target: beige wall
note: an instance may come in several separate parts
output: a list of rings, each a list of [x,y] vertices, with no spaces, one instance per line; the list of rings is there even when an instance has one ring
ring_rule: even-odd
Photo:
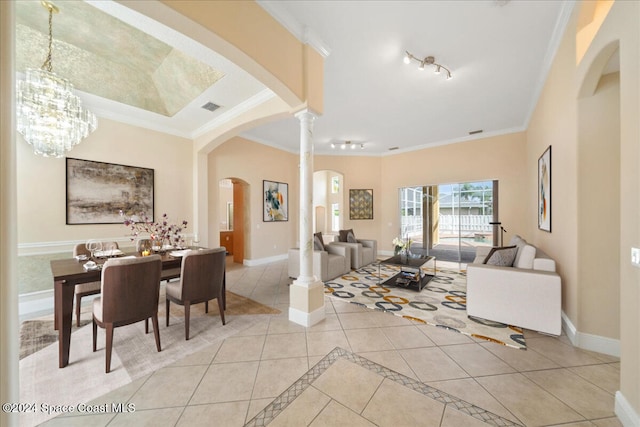
[[[166,212],[174,221],[192,221],[192,181],[190,171],[192,167],[192,142],[186,139],[99,118],[98,129],[69,153],[67,157],[150,168],[154,169],[155,193],[155,212],[156,218]],[[34,155],[29,145],[19,136],[17,140],[18,238],[21,253],[48,252],[69,250],[69,245],[64,242],[81,241],[91,238],[115,238],[127,242],[128,230],[122,225],[66,225],[65,196],[66,186],[65,159],[46,158]],[[186,230],[187,234],[193,232],[191,225]]]
[[[298,223],[298,184],[299,180],[296,155],[288,153],[238,137],[235,137],[221,145],[210,153],[208,157],[209,183],[209,226],[209,246],[219,246],[218,207],[219,179],[230,178],[240,179],[248,184],[250,217],[245,219],[245,260],[257,260],[281,256],[291,247],[296,246],[296,239]],[[263,180],[283,182],[289,185],[288,197],[289,220],[281,222],[263,222]]]
[[[510,134],[485,138],[474,141],[442,146],[424,150],[384,157],[380,174],[382,193],[378,200],[380,208],[380,232],[378,250],[392,251],[392,239],[399,235],[400,229],[398,213],[399,200],[398,189],[402,187],[488,180],[499,180],[499,204],[500,220],[508,233],[503,237],[507,242],[513,234],[519,234],[525,238],[529,238],[525,220],[527,199],[532,197],[526,189],[525,180],[521,171],[525,169],[525,133]]]
[[[532,228],[533,240],[558,261],[563,280],[563,308],[568,320],[576,329],[574,338],[578,345],[588,344],[591,334],[605,334],[604,338],[616,336],[616,327],[619,322],[621,365],[621,394],[616,398],[617,414],[635,412],[635,422],[640,412],[640,315],[639,270],[630,264],[630,247],[640,245],[640,124],[640,62],[640,2],[616,1],[580,62],[576,65],[576,39],[578,6],[571,18],[527,132],[527,164],[531,165],[549,144],[553,146],[552,172],[553,233],[545,233]],[[598,265],[604,269],[619,272],[619,301],[615,302],[615,292],[599,302],[603,289],[593,289],[594,283],[580,281],[586,260],[577,256],[599,254],[610,249],[595,239],[587,239],[582,228],[595,218],[582,218],[583,194],[579,182],[591,173],[577,161],[588,160],[604,147],[590,147],[594,140],[586,134],[586,123],[590,120],[604,120],[606,140],[606,144],[618,144],[620,162],[617,174],[610,158],[604,172],[619,176],[619,233],[617,239],[620,259],[618,263],[607,254],[598,258]],[[610,86],[611,92],[595,92],[597,99],[579,99],[592,96],[610,55],[619,46],[620,55],[619,92],[619,121],[610,113],[603,116],[593,104],[599,101],[614,102],[616,89]],[[536,170],[529,165],[528,184],[536,182]],[[609,216],[607,212],[601,222],[604,228]]]

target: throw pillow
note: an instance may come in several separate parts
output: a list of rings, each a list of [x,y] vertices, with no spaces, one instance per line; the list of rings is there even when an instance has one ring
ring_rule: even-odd
[[[352,229],[347,229],[349,230],[339,230],[339,242],[350,242],[348,239],[350,233],[354,241],[350,241],[352,242],[350,243],[356,243],[354,234]]]
[[[358,243],[355,237],[355,236],[352,231],[349,231],[347,234],[347,242],[352,243]]]
[[[517,247],[515,246],[492,248],[485,260],[484,264],[509,267],[513,265],[517,251]]]
[[[314,233],[314,250],[321,251],[326,251],[323,240],[322,235],[319,231],[318,233]]]

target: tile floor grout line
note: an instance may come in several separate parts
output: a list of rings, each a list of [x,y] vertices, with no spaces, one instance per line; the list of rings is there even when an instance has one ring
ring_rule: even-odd
[[[498,426],[521,426],[512,421],[423,383],[406,376],[339,347],[336,347],[317,364],[264,409],[245,425],[245,427],[260,426],[266,425],[274,419],[324,372],[338,359],[345,359],[399,384],[446,405],[450,405],[455,409],[486,423]]]

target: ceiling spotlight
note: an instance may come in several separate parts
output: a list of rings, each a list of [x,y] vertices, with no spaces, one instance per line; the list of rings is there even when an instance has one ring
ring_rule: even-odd
[[[422,71],[425,67],[425,65],[431,65],[435,66],[435,73],[439,75],[443,69],[446,73],[447,80],[452,79],[452,74],[450,70],[446,67],[442,65],[435,62],[435,58],[432,56],[428,56],[423,59],[418,58],[413,55],[407,51],[405,52],[404,63],[409,64],[413,60],[419,63],[418,69]]]
[[[349,147],[352,151],[353,150],[357,149],[359,147],[360,149],[364,149],[364,143],[353,143],[352,141],[348,140],[342,143],[336,142],[338,143],[331,143],[330,145],[332,149],[335,149],[339,147],[341,150],[345,150]]]

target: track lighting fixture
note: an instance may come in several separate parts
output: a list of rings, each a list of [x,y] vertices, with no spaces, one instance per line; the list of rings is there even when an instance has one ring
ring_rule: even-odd
[[[363,149],[364,149],[364,143],[354,143],[351,141],[346,141],[343,143],[331,143],[331,148],[334,149],[338,149],[344,150],[349,149],[354,150],[358,148]]]
[[[413,60],[419,63],[418,68],[419,70],[423,71],[426,65],[433,65],[435,68],[435,73],[440,74],[444,70],[447,80],[451,79],[452,77],[451,71],[443,65],[436,63],[434,56],[428,56],[423,59],[418,58],[407,51],[405,51],[404,62],[405,64],[409,64]]]

